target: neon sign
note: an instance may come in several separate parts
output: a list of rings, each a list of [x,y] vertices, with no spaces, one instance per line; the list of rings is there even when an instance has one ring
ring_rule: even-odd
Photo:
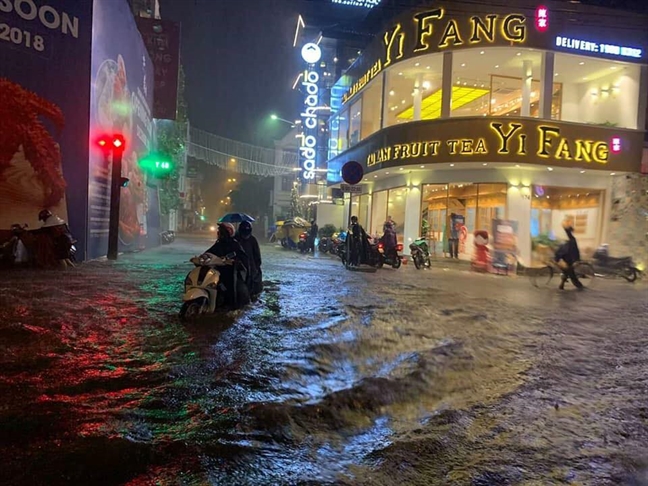
[[[302,126],[302,132],[299,136],[301,139],[299,152],[302,159],[301,166],[301,173],[302,179],[307,181],[314,179],[317,166],[316,160],[317,154],[318,122],[316,109],[319,104],[319,75],[312,66],[304,71],[302,85],[305,91],[304,109],[301,114]]]
[[[375,7],[379,4],[381,0],[332,0],[333,3],[350,6],[359,7],[371,8]]]
[[[621,138],[619,137],[613,137],[612,140],[611,147],[611,151],[614,153],[619,153],[622,151],[621,142]]]
[[[535,25],[536,29],[540,32],[545,32],[548,28],[548,24],[549,20],[547,7],[543,6],[539,6],[536,10],[535,15]]]
[[[573,50],[584,51],[589,52],[605,54],[624,57],[641,58],[643,53],[641,48],[615,45],[588,41],[561,36],[557,36],[555,42],[555,46]]]

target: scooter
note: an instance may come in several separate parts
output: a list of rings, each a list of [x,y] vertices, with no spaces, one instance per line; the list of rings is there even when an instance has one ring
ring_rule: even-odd
[[[412,258],[416,269],[428,268],[431,266],[431,262],[429,252],[429,248],[427,242],[425,238],[419,237],[412,243],[409,246]]]
[[[595,252],[593,256],[593,266],[596,275],[603,277],[618,276],[623,278],[630,282],[634,282],[641,273],[640,269],[635,265],[631,257],[622,257],[618,258],[609,256],[609,249],[608,245],[601,245]]]
[[[174,242],[175,238],[175,232],[170,230],[160,233],[161,244],[170,244]]]
[[[320,253],[326,253],[332,250],[332,239],[328,237],[323,237],[319,239],[318,249]]]
[[[180,318],[186,321],[194,319],[202,315],[215,313],[217,308],[225,307],[225,286],[220,277],[220,273],[216,268],[230,265],[235,267],[234,276],[234,296],[237,309],[250,302],[249,290],[245,284],[245,276],[239,274],[235,253],[229,254],[222,258],[207,252],[190,260],[196,267],[185,277],[184,286],[183,304],[180,311]]]
[[[297,245],[298,250],[303,254],[308,252],[311,251],[310,242],[310,237],[307,232],[304,232],[300,233],[299,238]]]
[[[382,268],[384,264],[391,265],[395,269],[400,268],[402,261],[401,262],[402,257],[398,254],[403,251],[403,245],[399,243],[392,249],[388,251],[386,251],[382,242],[377,243],[377,249],[380,255],[380,257],[377,264],[377,268]]]

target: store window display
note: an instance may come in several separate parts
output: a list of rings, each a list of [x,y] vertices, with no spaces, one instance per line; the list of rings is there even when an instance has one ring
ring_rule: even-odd
[[[362,115],[361,120],[362,126],[360,134],[360,140],[364,139],[380,130],[381,126],[381,114],[383,83],[383,77],[381,76],[371,82],[362,95]]]

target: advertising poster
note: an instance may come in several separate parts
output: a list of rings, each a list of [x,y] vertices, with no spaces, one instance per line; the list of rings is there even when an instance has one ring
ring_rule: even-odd
[[[0,230],[9,229],[12,223],[27,223],[31,229],[39,227],[38,214],[42,209],[48,209],[68,222],[72,232],[78,240],[78,259],[84,259],[88,176],[88,117],[90,98],[90,68],[92,25],[92,2],[61,0],[36,0],[16,1],[0,0]]]
[[[91,117],[90,142],[91,146],[101,134],[121,134],[125,139],[125,147],[122,164],[122,175],[130,180],[128,186],[121,189],[120,226],[119,240],[121,252],[142,249],[141,239],[146,238],[149,201],[146,176],[139,168],[138,161],[149,152],[153,142],[153,126],[151,112],[153,97],[153,67],[136,25],[128,4],[125,0],[94,0],[92,63],[91,73],[92,83],[90,111]],[[100,150],[92,149],[90,153],[90,169],[88,215],[88,252],[91,257],[103,256],[107,253],[110,190],[110,165],[106,163]]]
[[[180,50],[180,27],[178,23],[166,20],[144,18],[140,17],[136,21],[154,67],[154,94],[153,117],[157,119],[175,120],[177,106]]]
[[[509,272],[515,271],[517,263],[518,245],[518,221],[498,219],[493,219],[493,253],[492,264],[507,264]]]

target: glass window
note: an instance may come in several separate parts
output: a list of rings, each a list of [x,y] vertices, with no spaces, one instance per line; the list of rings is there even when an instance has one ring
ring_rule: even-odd
[[[453,88],[451,106],[451,116],[521,116],[539,117],[539,104],[542,52],[528,49],[499,48],[465,50],[454,52],[452,72]],[[528,111],[523,110],[524,79],[528,79],[526,74],[530,74],[528,89],[529,96]]]
[[[348,148],[348,142],[349,120],[349,111],[345,109],[339,116],[339,126],[337,140],[338,153],[342,152]]]
[[[360,141],[361,122],[362,106],[362,98],[361,98],[351,105],[350,112],[349,137],[349,147],[352,147]]]
[[[443,58],[443,54],[433,54],[427,56],[423,56],[399,63],[386,71],[386,87],[383,118],[385,127],[410,121],[440,118],[441,112],[441,93]]]
[[[552,118],[575,122],[636,129],[639,101],[640,67],[637,65],[568,54],[556,53],[554,65],[554,81],[561,83],[561,98],[555,101],[560,103],[559,109],[552,110]]]
[[[389,190],[387,210],[387,218],[382,221],[383,225],[388,220],[393,221],[394,228],[399,240],[402,241],[403,239],[405,220],[405,209],[407,193],[407,187]],[[382,233],[382,227],[378,230]]]
[[[286,192],[288,192],[292,190],[293,186],[294,177],[290,176],[282,176],[281,181],[281,191]]]
[[[505,212],[507,197],[507,184],[478,184],[478,201],[476,226],[475,230],[487,230],[490,236],[492,232],[492,219],[505,219]]]
[[[387,201],[388,191],[373,192],[372,199],[371,224],[369,233],[373,236],[382,236],[382,227],[387,215]]]
[[[578,241],[579,249],[583,259],[590,257],[598,246],[602,214],[601,205],[603,199],[603,191],[596,189],[538,186],[533,186],[531,205],[531,220],[532,258],[534,262],[539,263],[551,258],[561,242],[566,240],[566,235],[562,227],[563,221],[569,220],[574,228],[574,234]]]
[[[361,140],[380,130],[381,122],[381,104],[383,84],[383,77],[379,76],[377,79],[373,80],[365,91],[362,96],[362,119]]]
[[[340,153],[339,146],[339,117],[337,115],[329,119],[329,143],[328,158],[329,160],[335,157]]]
[[[443,184],[441,185],[424,185],[422,195],[422,211],[421,236],[425,237],[432,243],[431,247],[436,253],[436,243],[444,241],[444,231],[446,230],[447,198],[448,186]],[[440,252],[443,247],[438,247]]]
[[[367,194],[359,196],[358,215],[359,223],[364,227],[362,228],[369,229],[369,221],[370,217],[369,210],[369,200],[370,196]]]

